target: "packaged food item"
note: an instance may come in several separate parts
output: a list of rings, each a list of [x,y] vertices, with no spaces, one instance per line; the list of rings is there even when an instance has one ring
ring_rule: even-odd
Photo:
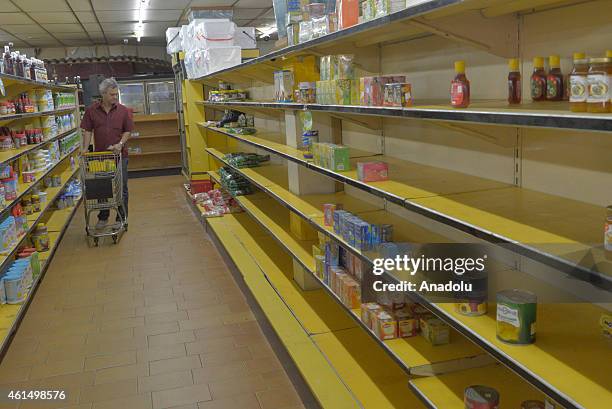
[[[573,68],[569,77],[570,87],[570,110],[573,112],[587,112],[588,81],[587,80],[589,65],[589,61],[583,52],[578,52],[573,54]]]
[[[298,98],[296,102],[305,104],[312,103],[316,102],[316,82],[300,82],[298,88]]]
[[[299,21],[299,33],[298,35],[299,43],[303,43],[311,40],[314,38],[313,33],[313,25],[312,20],[307,20],[303,21]]]
[[[418,335],[419,327],[418,319],[407,309],[400,309],[394,312],[397,320],[398,328],[398,336],[402,338],[410,337]]]
[[[515,344],[529,344],[535,342],[536,334],[536,320],[537,298],[535,294],[523,290],[513,289],[511,290],[504,290],[497,293],[497,338],[504,342]]]
[[[389,224],[384,224],[380,225],[380,239],[381,243],[392,242],[393,240],[393,225]]]
[[[344,292],[345,296],[345,305],[352,309],[358,308],[360,303],[361,293],[361,288],[358,282],[353,279],[349,277],[346,281]]]
[[[317,130],[305,130],[302,134],[302,147],[303,157],[306,159],[313,159],[314,157],[313,149],[313,145],[318,142],[318,138],[319,134]]]
[[[282,70],[274,72],[274,78],[275,100],[279,102],[291,102],[293,98],[294,76],[292,70]]]
[[[546,99],[550,101],[559,101],[563,99],[563,95],[565,87],[563,81],[563,75],[560,68],[560,57],[557,55],[553,55],[549,57],[549,65],[550,69],[547,78]]]
[[[531,96],[533,101],[542,101],[546,100],[546,74],[544,68],[544,57],[535,57],[533,60],[533,73],[530,80]]]
[[[535,400],[526,400],[521,403],[521,408],[519,409],[545,409],[545,405],[543,401]]]
[[[330,19],[330,15],[324,15],[324,16],[313,18],[311,19],[312,29],[312,39],[322,37],[332,32],[333,32],[333,23]]]
[[[374,0],[375,6],[375,13],[374,17],[379,18],[385,16],[389,14],[391,9],[390,4],[390,0]]]
[[[339,172],[350,171],[349,147],[345,146],[334,145],[331,150],[331,170]]]
[[[38,252],[44,252],[49,250],[49,244],[50,246],[49,240],[48,229],[45,224],[39,223],[36,228],[32,235],[32,241],[35,247]]]
[[[324,204],[323,206],[324,218],[324,225],[327,226],[333,226],[334,214],[337,208],[338,210],[342,209],[342,204]]]
[[[456,294],[457,301],[455,304],[455,310],[462,315],[471,316],[480,316],[486,314],[487,310],[488,280],[488,276],[486,272],[466,272],[464,275],[455,277],[454,280],[458,282],[463,281],[471,285],[472,291],[458,292]]]
[[[517,104],[521,104],[521,77],[519,65],[519,59],[515,58],[509,59],[508,90],[508,102],[510,105]]]
[[[388,180],[388,164],[384,162],[357,162],[357,171],[358,180],[365,182],[370,182],[383,181]]]
[[[359,0],[336,0],[336,8],[338,16],[338,25],[339,29],[344,29],[352,26],[358,23],[359,16],[360,4]]]
[[[470,84],[465,74],[465,61],[455,61],[455,70],[456,74],[455,78],[451,81],[451,106],[458,108],[465,108],[469,106],[470,100]]]
[[[388,83],[390,84],[385,84],[383,105],[391,107],[409,107],[413,105],[413,100],[411,88],[411,83]]]
[[[422,317],[419,322],[419,326],[421,331],[422,336],[427,340],[433,345],[439,345],[448,344],[450,341],[450,330],[448,326],[438,318],[428,317]]]
[[[323,255],[316,255],[314,256],[315,260],[315,273],[322,281],[324,277],[325,263],[325,256]]]
[[[498,409],[500,398],[499,393],[493,388],[481,385],[473,385],[466,388],[464,392],[464,403],[466,409]]]
[[[397,323],[394,317],[388,312],[383,310],[377,313],[374,320],[377,336],[382,340],[394,339],[397,338]]]
[[[589,61],[589,69],[587,77],[588,86],[587,105],[587,111],[594,113],[605,113],[610,112],[611,108],[610,91],[610,80],[612,77],[612,58],[591,58]]]

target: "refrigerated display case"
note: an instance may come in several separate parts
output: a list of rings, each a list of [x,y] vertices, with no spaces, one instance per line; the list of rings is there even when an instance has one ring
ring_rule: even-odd
[[[133,110],[134,114],[151,115],[171,113],[176,113],[174,79],[172,78],[157,78],[148,80],[141,79],[119,80],[119,102],[124,105]]]

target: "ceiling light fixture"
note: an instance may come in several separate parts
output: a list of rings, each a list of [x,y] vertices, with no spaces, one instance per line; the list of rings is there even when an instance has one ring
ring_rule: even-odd
[[[260,27],[256,28],[256,30],[260,32],[262,37],[263,36],[269,36],[277,32],[277,28],[276,24],[269,24],[271,25],[267,25]]]
[[[144,36],[144,26],[143,22],[144,18],[144,13],[146,8],[149,4],[149,0],[141,0],[139,5],[138,16],[138,23],[136,27],[135,34],[136,38],[138,43],[142,39],[140,38]]]

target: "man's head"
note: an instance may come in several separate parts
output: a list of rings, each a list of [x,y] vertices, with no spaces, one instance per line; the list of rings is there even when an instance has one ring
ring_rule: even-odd
[[[118,85],[117,81],[113,78],[107,78],[100,83],[99,87],[99,91],[102,98],[102,103],[110,105],[114,104],[118,102]]]

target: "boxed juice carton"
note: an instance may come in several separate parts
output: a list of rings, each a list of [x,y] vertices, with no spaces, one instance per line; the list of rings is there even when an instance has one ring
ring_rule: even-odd
[[[419,322],[420,329],[421,331],[421,335],[426,339],[433,345],[439,345],[448,344],[450,340],[450,328],[443,322],[440,319],[431,317],[422,317]]]
[[[383,181],[388,180],[388,164],[384,162],[377,161],[375,162],[357,162],[357,170],[358,180],[365,182],[370,182]]]
[[[342,172],[350,170],[349,149],[348,147],[335,145],[331,150],[331,164],[330,168],[334,171]]]
[[[375,319],[375,323],[376,333],[380,340],[385,340],[393,339],[397,338],[397,323],[394,317],[388,312],[383,310],[376,314]]]

